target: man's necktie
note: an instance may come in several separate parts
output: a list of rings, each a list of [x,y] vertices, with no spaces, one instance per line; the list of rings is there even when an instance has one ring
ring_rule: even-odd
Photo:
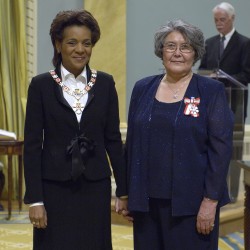
[[[220,39],[220,49],[219,54],[221,59],[224,50],[224,46],[225,36],[222,36]]]

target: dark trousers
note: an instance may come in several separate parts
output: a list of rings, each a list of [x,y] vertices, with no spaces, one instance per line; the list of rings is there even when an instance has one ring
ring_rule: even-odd
[[[172,212],[171,200],[157,199],[150,199],[150,210],[148,213],[140,212],[134,212],[134,221],[133,225],[134,229],[134,250],[205,250],[218,250],[219,224],[219,210],[217,211],[214,230],[208,235],[199,234],[196,229],[196,215],[189,216],[173,217]]]

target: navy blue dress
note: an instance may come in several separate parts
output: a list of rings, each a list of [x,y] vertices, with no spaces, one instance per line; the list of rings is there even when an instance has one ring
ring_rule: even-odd
[[[175,123],[175,119],[179,108],[182,102],[168,103],[161,102],[156,99],[155,98],[154,102],[151,115],[150,127],[149,148],[148,161],[149,159],[148,172],[148,193],[149,197],[153,198],[157,198],[170,199],[172,191],[172,166],[173,154],[172,150],[174,129]]]
[[[131,96],[129,112],[126,145],[128,180],[128,207],[134,218],[134,250],[141,250],[202,250],[218,250],[219,209],[230,201],[226,181],[228,169],[232,151],[233,123],[233,115],[226,98],[224,85],[212,79],[193,74],[182,101],[175,103],[162,103],[155,100],[157,90],[164,74],[144,77],[136,83]],[[204,196],[218,201],[213,231],[208,235],[198,234],[196,227],[196,219]],[[198,102],[197,106],[187,104]]]
[[[186,216],[176,217],[172,216],[172,206],[171,201],[172,193],[173,149],[174,129],[177,115],[183,101],[172,103],[165,103],[154,99],[150,120],[149,133],[149,139],[147,189],[149,200],[149,212],[134,212],[134,250],[180,250],[184,249],[191,250],[199,250],[204,249],[213,250],[217,250],[218,240],[218,229],[219,221],[217,212],[215,222],[216,226],[211,234],[205,235],[198,234],[196,230],[196,215],[192,216]],[[194,242],[191,249],[186,245],[186,241],[179,240],[179,238]]]

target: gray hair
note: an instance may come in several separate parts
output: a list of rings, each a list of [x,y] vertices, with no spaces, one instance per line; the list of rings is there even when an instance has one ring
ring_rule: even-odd
[[[223,2],[217,5],[213,8],[212,12],[215,14],[215,13],[218,9],[222,9],[223,10],[231,17],[235,16],[235,11],[234,7],[230,4],[226,2]]]
[[[171,32],[176,31],[180,32],[183,36],[187,43],[189,43],[195,51],[194,64],[200,59],[201,59],[205,52],[205,45],[203,32],[197,27],[179,19],[176,20],[168,21],[167,24],[163,26],[155,33],[154,42],[155,49],[154,50],[156,56],[162,59],[163,57],[163,47],[165,39]]]

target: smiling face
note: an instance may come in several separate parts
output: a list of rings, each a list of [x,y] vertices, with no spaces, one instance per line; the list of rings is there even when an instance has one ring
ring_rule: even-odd
[[[172,52],[170,52],[163,48],[163,64],[166,70],[168,75],[171,75],[177,77],[182,77],[186,75],[191,71],[194,61],[194,59],[195,54],[194,50],[190,51],[192,52],[184,53],[180,51],[180,47],[186,46],[187,44],[186,40],[185,39],[181,33],[177,31],[172,31],[165,39],[164,44],[173,44],[177,47],[176,51]]]
[[[61,53],[63,66],[76,77],[81,73],[85,66],[89,62],[91,55],[92,51],[91,34],[91,30],[85,26],[80,26],[74,25],[65,28],[63,33],[63,37],[62,41],[56,41],[56,45],[57,51]]]
[[[224,35],[228,34],[233,28],[234,16],[230,16],[227,12],[221,9],[217,9],[214,13],[214,19],[216,27],[216,28],[218,31],[220,33]]]

